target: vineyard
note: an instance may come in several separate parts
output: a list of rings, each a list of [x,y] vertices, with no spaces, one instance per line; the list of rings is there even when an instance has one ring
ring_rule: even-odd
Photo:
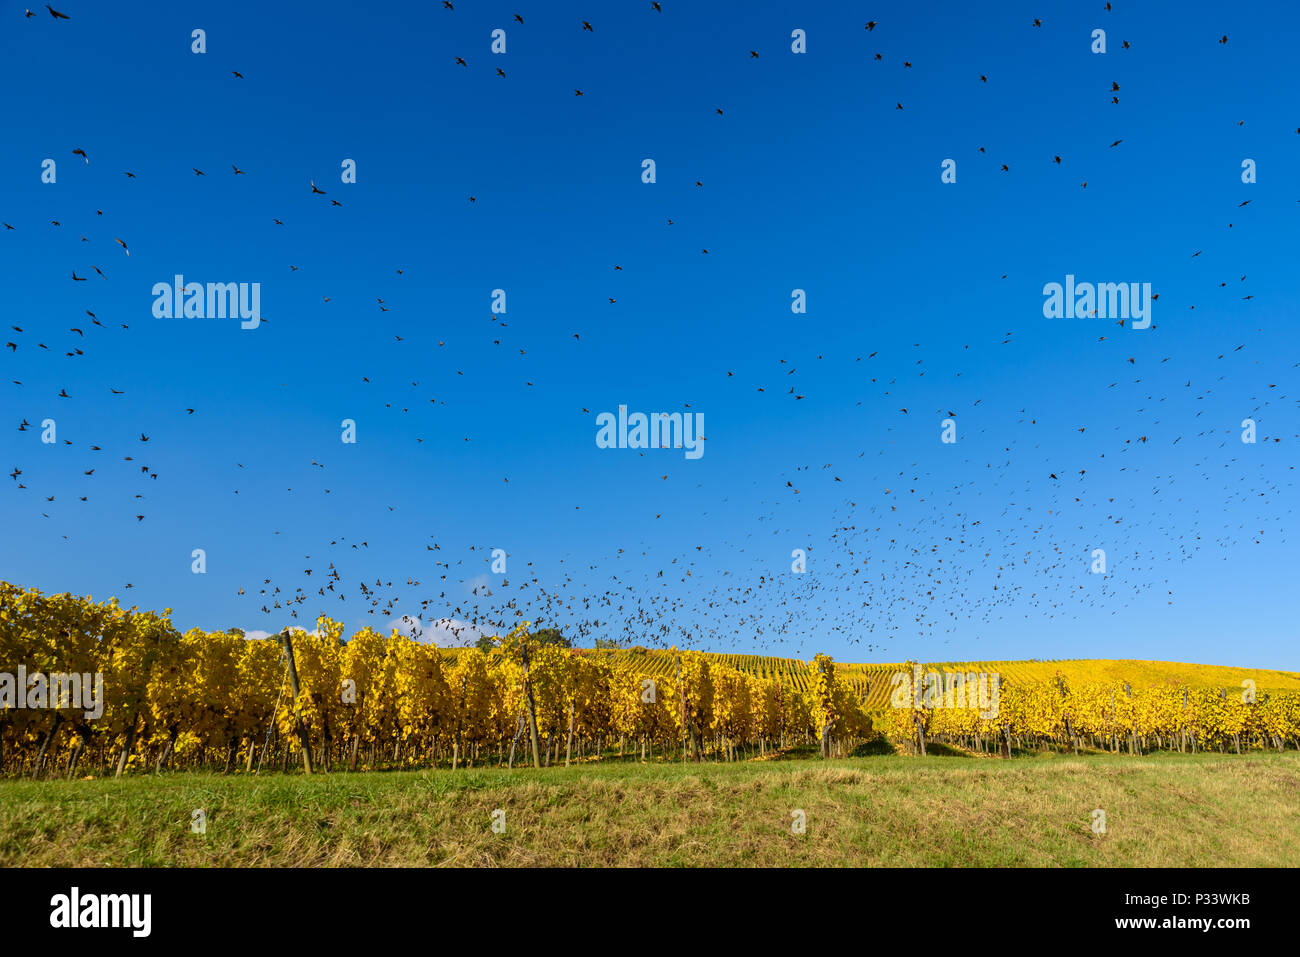
[[[550,765],[624,758],[733,761],[811,752],[838,758],[873,748],[925,753],[937,744],[971,753],[1011,755],[1025,750],[1234,751],[1300,749],[1300,674],[1140,661],[983,662],[930,665],[840,664],[821,654],[811,661],[644,648],[583,650],[535,642],[525,623],[499,639],[493,649],[445,649],[365,628],[345,639],[343,624],[322,616],[314,630],[292,629],[280,637],[248,639],[240,632],[177,631],[164,613],[0,583],[0,771],[11,776],[91,776],[182,768],[250,772],[297,768],[331,770]],[[89,687],[93,675],[102,675],[102,697],[93,708],[69,698],[69,675]],[[911,693],[899,693],[898,674],[927,676]]]

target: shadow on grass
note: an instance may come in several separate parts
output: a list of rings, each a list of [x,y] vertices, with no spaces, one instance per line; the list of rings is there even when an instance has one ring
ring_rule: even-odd
[[[926,741],[926,755],[932,757],[948,757],[971,758],[974,756],[967,751],[950,746],[941,742],[931,741]]]
[[[890,756],[900,754],[898,748],[888,740],[882,737],[873,741],[867,742],[858,746],[850,753],[850,757]]]

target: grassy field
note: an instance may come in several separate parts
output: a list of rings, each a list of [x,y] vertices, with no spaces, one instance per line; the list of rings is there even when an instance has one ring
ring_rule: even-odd
[[[188,774],[80,781],[0,781],[0,866],[571,866],[1295,866],[1300,859],[1300,754],[1055,756],[996,759],[880,756],[823,762],[814,759],[702,765],[614,763],[539,770],[474,770],[250,777]],[[1106,810],[1106,835],[1090,831],[1092,810]],[[206,835],[190,832],[194,809],[207,812]],[[489,826],[494,809],[505,810],[505,833],[495,835]],[[791,833],[792,810],[806,812],[806,834]]]

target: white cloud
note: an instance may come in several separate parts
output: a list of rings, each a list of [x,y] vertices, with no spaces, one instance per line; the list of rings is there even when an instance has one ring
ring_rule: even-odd
[[[413,639],[442,647],[461,647],[474,644],[485,632],[476,626],[456,619],[444,618],[432,620],[426,622],[417,617],[404,615],[389,621],[388,628]]]
[[[498,630],[481,628],[457,619],[445,618],[423,621],[417,617],[404,615],[388,621],[386,634],[395,631],[421,642],[443,647],[455,647],[472,646],[485,634],[499,634]],[[244,638],[249,639],[263,639],[275,637],[278,633],[273,633],[258,629],[244,629]],[[319,629],[311,629],[307,634],[316,635]]]
[[[264,639],[278,636],[280,632],[273,633],[258,629],[243,629],[245,639]],[[315,628],[308,630],[301,628],[301,626],[291,626],[298,631],[302,631],[310,635],[315,636],[319,634],[319,629]]]

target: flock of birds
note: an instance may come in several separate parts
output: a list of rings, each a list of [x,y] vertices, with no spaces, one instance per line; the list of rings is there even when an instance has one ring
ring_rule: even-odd
[[[1287,534],[1294,488],[1260,461],[1246,461],[1233,422],[1162,417],[1161,407],[1173,394],[1180,404],[1210,402],[1229,390],[1250,396],[1239,414],[1267,421],[1271,410],[1295,406],[1283,386],[1255,382],[1247,357],[1268,345],[1243,330],[1241,344],[1174,375],[1167,356],[1153,362],[1123,355],[1107,388],[1132,415],[1101,422],[1080,411],[1073,457],[1040,451],[1038,418],[1028,407],[993,421],[974,395],[933,410],[898,406],[880,444],[836,448],[832,461],[793,465],[783,473],[750,478],[763,509],[741,540],[710,540],[707,510],[701,517],[700,542],[677,552],[649,538],[605,556],[556,557],[553,571],[526,562],[523,575],[492,576],[489,548],[426,539],[432,572],[398,581],[343,574],[343,567],[369,568],[369,541],[326,535],[295,570],[264,574],[238,588],[244,613],[309,625],[319,615],[403,622],[415,633],[434,627],[452,643],[465,643],[524,619],[561,628],[577,646],[603,639],[625,643],[749,651],[755,644],[774,653],[800,653],[811,636],[825,646],[827,633],[865,653],[883,652],[892,641],[945,640],[956,630],[991,628],[1015,616],[1049,621],[1088,608],[1116,615],[1154,590],[1172,595],[1167,572],[1208,549],[1213,555]],[[68,270],[85,318],[56,332],[43,317],[8,324],[9,405],[43,405],[24,396],[23,363],[38,349],[77,360],[92,352],[96,338],[132,325],[97,315],[93,284],[110,282],[101,260]],[[867,392],[857,402],[884,408],[926,373],[931,356],[916,342],[913,355],[865,354],[851,357]],[[959,468],[900,458],[890,433],[932,427],[941,418],[977,423],[958,446]],[[773,356],[769,378],[756,382],[725,369],[734,385],[800,402],[817,386],[818,374],[791,379],[824,356]],[[146,461],[150,440],[147,424],[130,450],[89,444],[95,455],[120,455],[147,488],[130,494],[136,522],[148,519],[147,489],[161,477]],[[8,472],[12,508],[34,506],[48,519],[57,496],[28,487],[21,462]],[[95,402],[125,394],[127,383],[96,386],[71,376],[51,400]],[[816,545],[808,541],[797,496],[835,496]],[[1,235],[39,243],[40,231],[70,229],[57,219],[46,223],[4,222]],[[1140,450],[1156,443],[1183,457],[1181,469],[1153,474]],[[1115,570],[1091,582],[1086,574],[1090,551],[1103,544]],[[787,573],[785,554],[792,541],[807,548],[807,572]],[[507,321],[494,313],[489,337],[496,347],[508,341]],[[311,180],[302,187],[332,209],[341,201]],[[21,414],[13,426],[34,444],[41,427]],[[1192,527],[1174,517],[1173,503],[1196,502]],[[888,25],[871,19],[862,28],[874,39],[887,37]],[[1245,275],[1222,278],[1251,301]],[[93,157],[77,143],[68,152],[89,165]],[[1261,446],[1296,437],[1261,433]],[[126,240],[113,237],[123,259],[132,255]],[[103,465],[81,470],[89,485]],[[598,27],[585,19],[574,30],[595,33]],[[267,228],[286,228],[283,219],[269,215]],[[1108,93],[1117,105],[1122,85],[1116,80]],[[965,395],[956,371],[953,395]],[[722,510],[734,488],[715,499]],[[54,21],[70,15],[46,7]],[[232,163],[234,177],[251,175]]]

